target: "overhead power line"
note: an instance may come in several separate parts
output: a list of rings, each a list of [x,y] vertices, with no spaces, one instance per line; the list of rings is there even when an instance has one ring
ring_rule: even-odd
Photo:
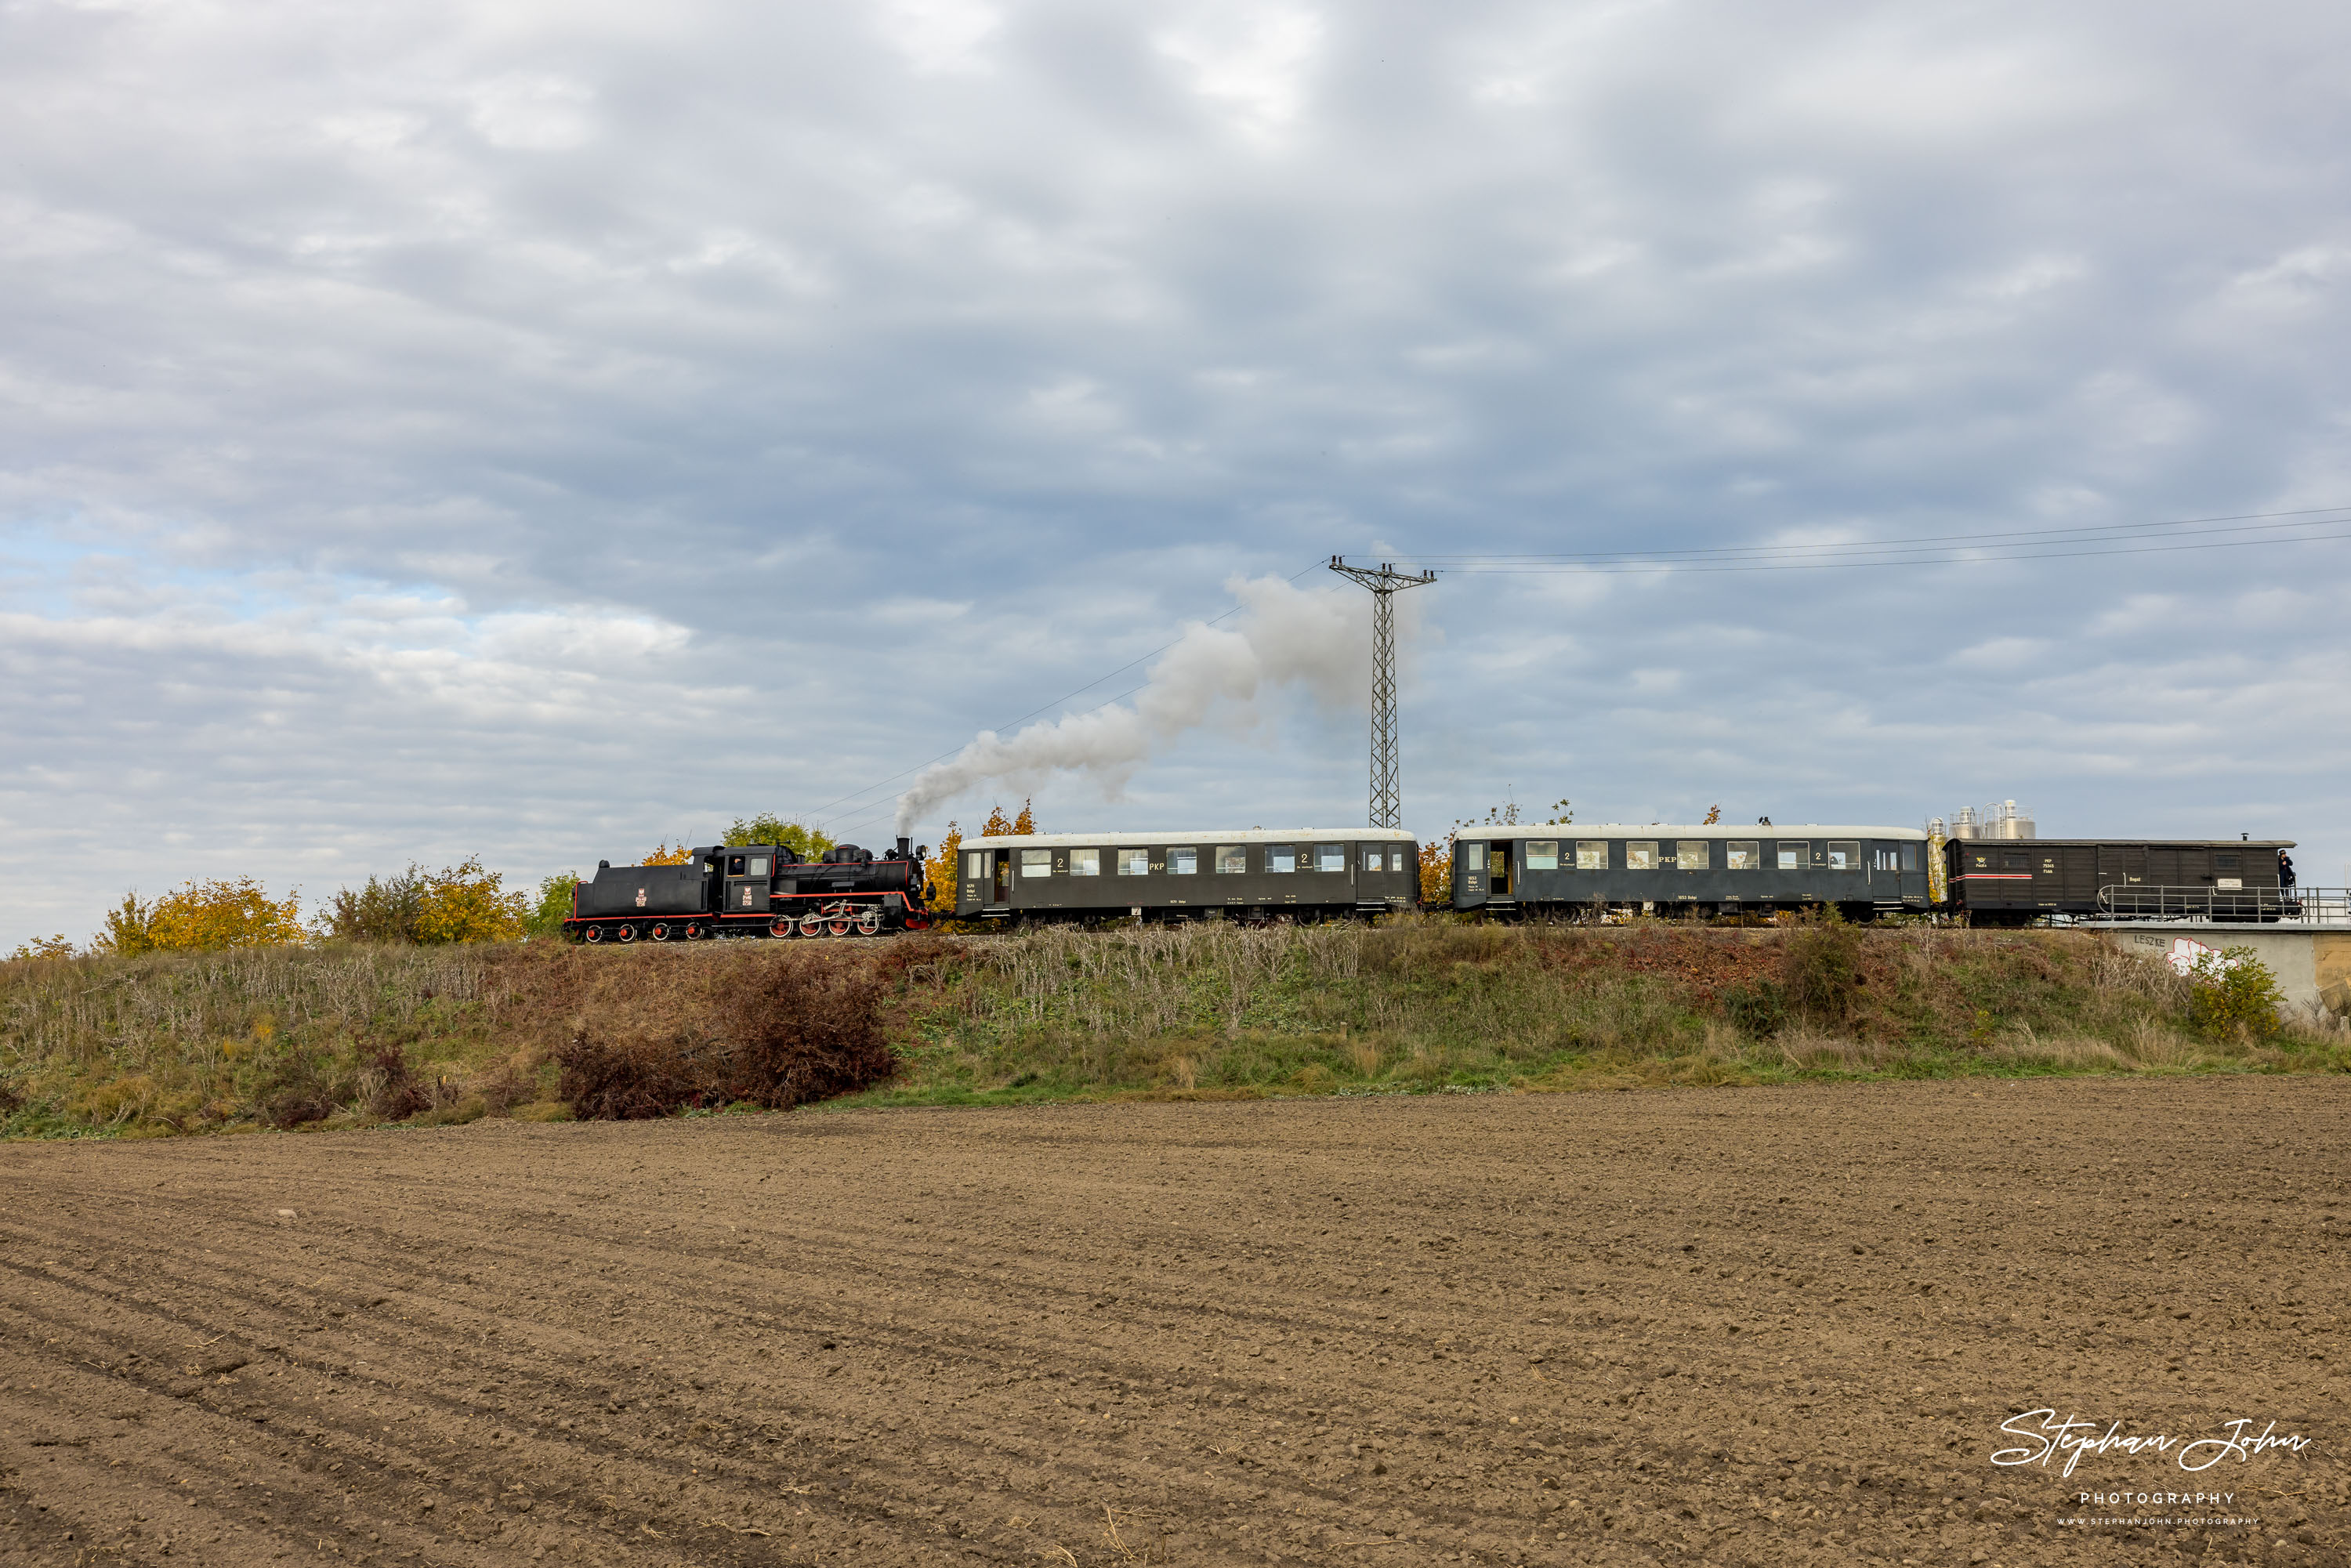
[[[1966,564],[2238,548],[2345,539],[2351,526],[2351,506],[2147,522],[1893,538],[1603,551],[1416,556],[1413,563],[1450,574],[1625,574],[1658,571],[1727,572]]]

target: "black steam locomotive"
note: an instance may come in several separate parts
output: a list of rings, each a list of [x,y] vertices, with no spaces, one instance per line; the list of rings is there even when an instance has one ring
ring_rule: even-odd
[[[722,845],[694,849],[682,864],[615,867],[601,862],[593,877],[575,884],[571,915],[561,927],[571,938],[590,944],[702,940],[707,938],[852,936],[924,929],[930,924],[922,849],[901,836],[893,851],[879,855],[852,844],[836,845],[812,862],[780,845]]]

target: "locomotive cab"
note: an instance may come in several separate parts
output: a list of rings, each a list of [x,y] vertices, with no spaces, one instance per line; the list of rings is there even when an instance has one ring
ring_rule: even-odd
[[[764,845],[729,846],[724,850],[724,897],[722,907],[727,916],[768,915],[770,899],[780,867],[797,863],[799,857],[789,847]]]

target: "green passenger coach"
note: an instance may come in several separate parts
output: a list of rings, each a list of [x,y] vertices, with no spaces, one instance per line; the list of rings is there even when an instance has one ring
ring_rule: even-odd
[[[1417,842],[1404,831],[1370,829],[1252,831],[993,836],[965,841],[958,852],[956,910],[958,918],[1086,921],[1126,916],[1147,922],[1226,918],[1248,920],[1347,918],[1418,906]]]
[[[1792,825],[1782,828],[1763,821],[1754,826],[1573,824],[1483,829],[1455,840],[1452,869],[1453,904],[1458,910],[1569,915],[1624,910],[1707,915],[1836,906],[1848,920],[1928,908],[1928,835],[1918,830],[1878,826]]]

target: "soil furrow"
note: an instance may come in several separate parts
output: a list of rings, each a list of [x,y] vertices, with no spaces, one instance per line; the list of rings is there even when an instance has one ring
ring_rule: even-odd
[[[101,1544],[111,1561],[491,1562],[2340,1562],[2346,1501],[2337,1315],[2347,1180],[2339,1082],[2000,1085],[821,1115],[0,1148],[0,1549],[61,1564]],[[2068,1527],[2079,1478],[1989,1463],[2001,1421],[2042,1404],[2168,1431],[2253,1413],[2321,1444],[2229,1468],[2261,1528]],[[2158,1458],[2097,1457],[2098,1485],[2182,1485]]]

